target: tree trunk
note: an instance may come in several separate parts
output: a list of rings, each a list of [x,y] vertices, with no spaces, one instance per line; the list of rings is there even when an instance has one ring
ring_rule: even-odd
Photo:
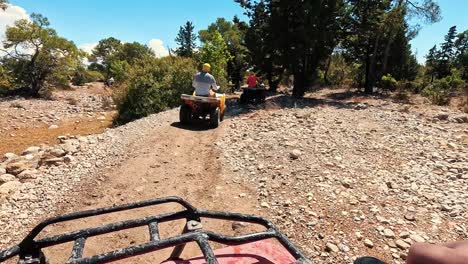
[[[383,61],[382,68],[382,75],[387,73],[388,57],[389,59],[391,45],[392,45],[397,33],[396,31],[398,31],[392,26],[391,25],[390,32],[390,36],[387,41],[385,48]],[[396,8],[400,8],[403,3],[403,0],[399,0],[398,4]]]
[[[370,48],[368,44],[366,55],[365,68],[365,93],[368,94],[372,94],[373,92],[373,88],[370,82]]]
[[[293,96],[296,97],[302,97],[305,93],[306,77],[304,72],[302,69],[297,71],[294,74],[294,81]]]
[[[393,42],[393,38],[395,37],[394,35],[387,41],[384,53],[384,55],[382,67],[382,71],[381,75],[383,75],[387,73],[388,58],[389,58],[390,53],[390,49]]]
[[[328,77],[329,70],[331,63],[332,59],[332,55],[330,55],[327,61],[327,63],[324,74],[324,82],[325,84],[329,84]]]
[[[36,62],[37,58],[39,55],[39,51],[40,50],[36,49],[35,53],[32,57],[30,62],[29,63],[29,70],[31,78],[30,81],[30,90],[29,92],[31,97],[39,97],[39,91],[41,88],[40,80],[40,75],[41,74],[36,71]]]
[[[267,79],[269,86],[269,91],[273,93],[276,93],[277,91],[279,81],[278,83],[278,81],[274,81],[273,79],[273,75],[270,71],[268,74],[267,72]]]
[[[377,53],[379,45],[380,39],[380,35],[378,35],[375,40],[374,43],[374,45],[372,55],[370,59],[369,76],[369,83],[372,90],[375,85],[377,77],[376,67],[377,57]]]

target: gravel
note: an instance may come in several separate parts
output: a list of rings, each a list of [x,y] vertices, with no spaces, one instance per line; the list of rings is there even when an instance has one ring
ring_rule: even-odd
[[[2,177],[6,179],[13,180],[0,185],[0,245],[0,249],[20,241],[29,231],[32,224],[37,224],[40,220],[53,215],[55,211],[68,201],[65,197],[71,197],[78,195],[81,181],[94,182],[98,186],[103,179],[100,175],[114,166],[119,165],[129,154],[132,144],[143,141],[152,131],[152,129],[163,125],[169,125],[173,120],[173,116],[177,116],[174,109],[169,111],[153,115],[114,129],[108,129],[102,134],[83,137],[65,136],[60,137],[62,144],[55,146],[42,146],[28,149],[23,156],[17,156],[13,154],[7,154],[0,163],[1,172],[12,172],[18,180],[13,179],[9,175]],[[34,162],[28,161],[28,155],[32,155]]]
[[[296,243],[314,260],[320,263],[342,263],[367,254],[379,256],[389,262],[401,262],[411,244],[415,242],[442,242],[468,238],[468,128],[466,123],[453,121],[455,116],[460,121],[463,114],[444,109],[444,115],[437,115],[436,111],[428,106],[411,107],[385,100],[373,99],[371,103],[353,103],[321,98],[297,100],[280,98],[269,101],[265,106],[236,109],[239,114],[228,121],[225,134],[217,144],[224,154],[223,159],[235,177],[234,182],[242,181],[256,188],[259,207]],[[336,251],[332,245],[347,245],[351,251]]]

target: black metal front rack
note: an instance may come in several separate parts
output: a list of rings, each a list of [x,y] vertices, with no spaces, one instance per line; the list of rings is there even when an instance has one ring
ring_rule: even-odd
[[[295,264],[311,263],[300,251],[297,247],[290,242],[269,220],[256,216],[233,213],[202,210],[197,209],[180,197],[168,197],[128,204],[74,213],[48,219],[38,225],[17,245],[0,252],[0,262],[19,256],[19,263],[38,264],[47,263],[42,249],[70,242],[75,242],[67,263],[106,263],[152,252],[166,248],[175,247],[169,260],[178,259],[187,243],[196,242],[204,256],[207,264],[218,264],[214,252],[208,242],[211,241],[230,246],[239,245],[266,239],[277,239],[281,244],[296,260]],[[138,219],[118,222],[91,228],[84,229],[36,240],[41,231],[48,226],[53,224],[95,216],[157,205],[166,203],[176,203],[186,208],[181,211],[159,215],[150,216]],[[148,226],[150,238],[149,242],[89,257],[83,257],[86,239],[91,237],[143,226]],[[201,218],[207,218],[251,223],[263,226],[267,229],[261,232],[234,237],[203,230],[201,224]],[[181,235],[160,240],[158,225],[162,223],[186,218],[186,224]]]

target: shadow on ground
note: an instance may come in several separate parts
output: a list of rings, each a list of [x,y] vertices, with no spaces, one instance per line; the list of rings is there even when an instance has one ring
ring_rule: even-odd
[[[265,103],[256,105],[250,104],[243,105],[234,100],[227,101],[227,107],[226,118],[233,117],[253,112],[259,110],[291,109],[295,108],[300,109],[307,108],[311,108],[323,106],[329,106],[341,109],[355,109],[359,102],[345,102],[345,99],[357,96],[358,95],[352,92],[348,93],[335,93],[325,96],[325,98],[308,97],[300,98],[296,98],[288,95],[280,94],[272,95],[268,97]]]
[[[328,94],[325,96],[326,98],[338,101],[342,101],[349,100],[355,98],[363,98],[361,99],[368,98],[373,98],[384,99],[389,97],[389,94],[386,93],[381,91],[377,91],[373,94],[370,95],[358,90],[347,90],[345,91],[337,91],[333,93]]]
[[[208,121],[200,120],[194,120],[189,124],[183,124],[179,122],[174,122],[170,125],[173,127],[186,130],[193,131],[205,131],[213,129],[208,123]]]

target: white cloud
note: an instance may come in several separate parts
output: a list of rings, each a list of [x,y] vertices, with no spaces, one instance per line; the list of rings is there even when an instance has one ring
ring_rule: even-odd
[[[86,44],[82,44],[77,47],[84,51],[88,53],[89,54],[91,54],[93,49],[99,44],[97,43],[84,43]]]
[[[11,26],[13,25],[15,21],[22,19],[29,19],[29,15],[27,14],[26,10],[19,6],[11,5],[9,5],[5,11],[4,11],[0,9],[0,47],[3,47],[3,42],[5,39],[5,34],[7,26]]]
[[[158,57],[164,57],[169,55],[169,53],[168,49],[164,46],[164,42],[162,40],[158,39],[151,39],[149,42],[148,46],[153,50],[157,58]]]

